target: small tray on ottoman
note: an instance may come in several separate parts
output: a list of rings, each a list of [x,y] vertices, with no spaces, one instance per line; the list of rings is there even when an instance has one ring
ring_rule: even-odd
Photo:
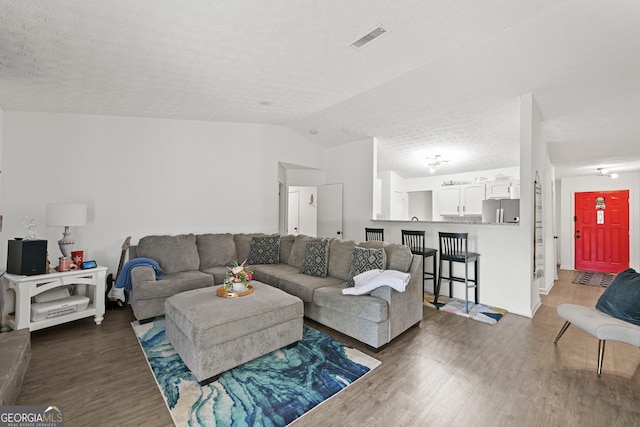
[[[252,285],[248,285],[246,290],[238,292],[230,290],[226,290],[224,286],[220,286],[216,291],[216,295],[223,298],[230,298],[246,296],[254,292]]]
[[[219,374],[268,353],[295,343],[302,338],[304,309],[302,300],[279,289],[257,281],[251,281],[255,298],[218,298],[218,290],[224,286],[210,287],[183,292],[168,298],[165,302],[165,323],[166,337],[199,382],[203,385],[215,380]]]

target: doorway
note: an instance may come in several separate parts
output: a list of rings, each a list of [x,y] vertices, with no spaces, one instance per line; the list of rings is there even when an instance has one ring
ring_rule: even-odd
[[[295,235],[302,234],[312,236],[317,236],[317,205],[316,201],[317,193],[317,187],[313,186],[290,186],[288,192],[288,223],[287,234],[291,234]]]
[[[600,272],[619,273],[629,267],[629,190],[619,191],[585,192],[575,193],[574,228],[575,269]]]
[[[343,184],[327,184],[316,186],[290,186],[288,190],[287,219],[287,225],[286,234],[302,234],[314,237],[331,237],[342,238]]]

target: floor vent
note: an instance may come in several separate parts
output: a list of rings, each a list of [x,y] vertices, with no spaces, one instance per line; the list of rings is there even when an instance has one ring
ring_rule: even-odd
[[[359,39],[350,44],[355,48],[360,49],[382,36],[388,33],[388,30],[381,25],[380,25]]]

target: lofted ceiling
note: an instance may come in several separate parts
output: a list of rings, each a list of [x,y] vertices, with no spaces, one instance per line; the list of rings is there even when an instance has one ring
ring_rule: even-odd
[[[450,0],[442,3],[419,0],[324,0],[320,2],[281,0],[159,1],[37,0],[0,0],[0,108],[7,110],[116,115],[197,120],[281,124],[328,148],[373,135],[379,142],[379,170],[393,170],[405,177],[429,176],[426,157],[440,156],[451,161],[437,168],[439,174],[517,166],[519,162],[519,95],[532,92],[543,116],[542,134],[558,176],[594,174],[598,166],[621,172],[640,170],[640,24],[640,3],[636,0],[581,0]],[[381,24],[389,32],[360,50],[349,45]]]

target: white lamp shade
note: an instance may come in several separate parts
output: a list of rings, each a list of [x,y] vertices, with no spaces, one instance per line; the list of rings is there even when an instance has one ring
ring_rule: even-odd
[[[46,222],[47,226],[85,226],[87,222],[87,207],[83,204],[72,204],[48,203],[46,209]]]

